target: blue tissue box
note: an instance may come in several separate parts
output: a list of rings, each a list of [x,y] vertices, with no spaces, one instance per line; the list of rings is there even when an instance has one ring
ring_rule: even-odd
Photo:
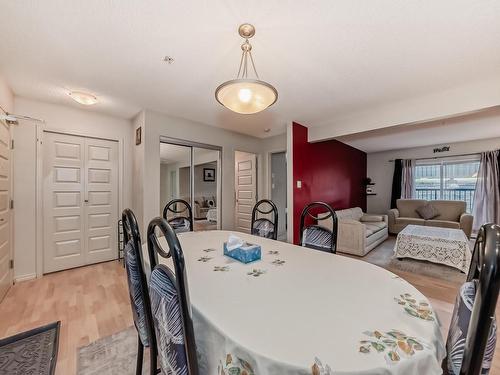
[[[224,242],[224,255],[228,256],[241,262],[246,264],[252,262],[256,261],[261,259],[261,248],[259,245],[246,243],[242,246],[232,250],[227,250],[227,244],[228,243]]]

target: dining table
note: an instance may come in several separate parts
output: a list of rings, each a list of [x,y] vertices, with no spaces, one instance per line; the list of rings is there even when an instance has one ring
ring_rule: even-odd
[[[179,233],[178,237],[184,254],[200,375],[284,375],[327,375],[378,374],[425,375],[442,374],[441,363],[446,354],[438,318],[428,299],[404,279],[378,266],[350,257],[311,249],[287,243],[237,232],[216,230]],[[232,233],[247,243],[260,245],[261,260],[245,264],[223,254],[223,245]],[[159,257],[159,261],[173,270],[172,259]],[[160,238],[160,244],[167,249],[165,238]]]

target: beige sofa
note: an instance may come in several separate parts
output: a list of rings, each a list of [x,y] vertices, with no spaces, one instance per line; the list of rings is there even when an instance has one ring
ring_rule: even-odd
[[[194,205],[192,208],[193,214],[193,219],[198,220],[206,219],[207,218],[207,214],[210,209],[211,208],[216,208],[215,201],[216,197],[212,196],[207,197],[201,196],[195,198]],[[190,202],[190,198],[188,197],[182,197],[182,199],[188,202]],[[211,207],[208,204],[208,200],[212,200],[213,202],[213,206]]]
[[[430,201],[418,199],[398,199],[396,203],[398,209],[392,209],[388,212],[389,222],[389,232],[392,234],[397,234],[409,224],[427,226],[462,229],[469,239],[470,237],[472,228],[473,216],[466,213],[466,201],[434,200]],[[440,213],[436,218],[429,220],[425,220],[417,213],[416,209],[428,203],[432,204]]]
[[[376,215],[364,214],[359,207],[336,211],[338,219],[338,228],[337,251],[359,256],[364,256],[388,237],[388,220],[387,215]],[[327,228],[332,228],[331,219],[319,221],[319,225],[325,226]]]

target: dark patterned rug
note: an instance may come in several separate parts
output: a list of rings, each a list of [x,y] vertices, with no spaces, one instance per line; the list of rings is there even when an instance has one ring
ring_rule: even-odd
[[[28,331],[0,340],[0,375],[24,375],[28,374],[47,375],[53,375],[55,371],[57,358],[60,321]]]

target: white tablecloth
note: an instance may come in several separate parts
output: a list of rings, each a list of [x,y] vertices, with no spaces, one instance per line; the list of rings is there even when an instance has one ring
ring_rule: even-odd
[[[186,261],[196,340],[201,374],[257,374],[261,375],[306,374],[333,374],[337,375],[356,374],[383,374],[426,375],[441,374],[440,364],[445,354],[438,323],[432,312],[423,319],[414,313],[410,314],[405,309],[413,310],[408,304],[427,303],[426,298],[411,285],[388,271],[365,262],[338,255],[334,255],[263,238],[240,234],[246,241],[262,245],[262,260],[246,266],[222,255],[222,246],[231,232],[223,231],[181,233],[179,237]],[[399,361],[392,362],[388,357],[392,351],[389,342],[398,342],[388,332],[398,330],[411,338],[403,339],[394,350],[399,357]],[[413,345],[410,354],[405,354],[405,343]],[[171,265],[171,260],[161,260],[163,264]],[[230,369],[239,366],[240,372]]]
[[[469,245],[469,241],[464,232],[460,229],[434,227],[415,225],[408,225],[398,234],[396,243],[394,249],[394,256],[398,258],[408,257],[447,265],[458,269],[467,274],[470,265],[472,254]]]

